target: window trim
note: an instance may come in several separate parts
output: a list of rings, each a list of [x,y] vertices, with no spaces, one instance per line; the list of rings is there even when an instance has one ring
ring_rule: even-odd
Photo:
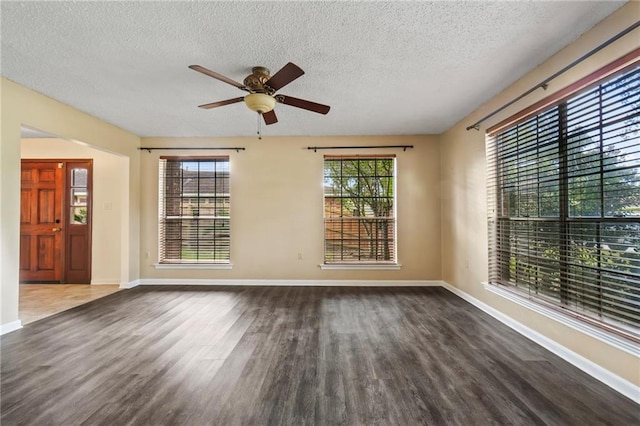
[[[371,159],[375,160],[382,159],[389,159],[393,160],[393,199],[392,216],[385,219],[392,219],[394,227],[393,232],[393,259],[389,260],[335,261],[326,261],[326,229],[327,220],[325,204],[326,196],[323,185],[323,260],[319,267],[323,270],[399,270],[402,266],[398,260],[398,239],[397,190],[398,175],[397,158],[395,154],[356,154],[334,155],[328,154],[323,156],[323,183],[324,181],[324,165],[327,160],[347,160],[351,159],[362,160]],[[360,219],[358,216],[351,219]]]
[[[392,262],[388,263],[364,263],[357,262],[359,263],[323,263],[319,264],[320,269],[325,270],[400,270],[402,266],[401,264]]]
[[[521,293],[514,292],[507,287],[487,282],[482,282],[484,289],[503,298],[526,308],[536,313],[556,321],[564,325],[601,341],[634,356],[639,356],[640,354],[637,343],[624,334],[620,334],[617,330],[608,328],[601,327],[600,324],[596,325],[591,321],[586,321],[584,317],[571,314],[560,308],[542,303],[537,300],[523,296]]]
[[[162,270],[177,269],[192,269],[215,270],[229,270],[233,268],[233,264],[229,262],[207,263],[199,262],[201,263],[157,263],[153,264],[154,268]]]
[[[166,181],[166,176],[162,174],[161,162],[204,162],[209,161],[214,162],[222,160],[226,160],[229,171],[228,174],[228,192],[218,194],[214,194],[214,198],[225,198],[229,200],[229,209],[231,200],[231,189],[230,156],[226,155],[218,155],[204,156],[200,155],[190,156],[187,155],[183,156],[159,156],[158,162],[158,261],[152,265],[157,269],[232,269],[231,256],[231,211],[228,217],[220,217],[215,215],[202,217],[205,219],[224,219],[228,220],[229,226],[229,258],[221,260],[188,260],[182,259],[178,261],[173,259],[162,261],[161,256],[164,243],[162,226],[167,217],[162,210],[166,202],[166,191],[163,187]],[[188,194],[181,198],[190,198]]]

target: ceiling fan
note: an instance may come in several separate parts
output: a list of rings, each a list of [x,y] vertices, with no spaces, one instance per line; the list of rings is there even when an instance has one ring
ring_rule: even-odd
[[[289,62],[272,76],[267,68],[259,66],[252,68],[252,73],[245,78],[242,84],[218,73],[198,65],[190,65],[189,68],[238,88],[250,94],[244,96],[201,105],[198,108],[209,109],[236,103],[244,101],[248,108],[259,113],[263,117],[265,124],[270,125],[278,122],[274,109],[276,102],[325,115],[331,110],[329,106],[281,94],[276,94],[276,92],[304,74],[303,70],[293,63]]]

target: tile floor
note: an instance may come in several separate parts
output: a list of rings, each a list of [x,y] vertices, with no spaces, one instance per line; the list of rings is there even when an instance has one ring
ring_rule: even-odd
[[[21,284],[19,298],[19,318],[24,325],[96,299],[111,294],[120,290],[118,285],[58,284]]]

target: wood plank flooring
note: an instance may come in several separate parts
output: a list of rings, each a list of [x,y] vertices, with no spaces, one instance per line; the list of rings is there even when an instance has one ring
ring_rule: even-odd
[[[640,407],[442,288],[230,287],[143,287],[122,291],[30,324],[1,338],[1,425],[372,425],[630,425],[639,423]]]
[[[19,290],[19,318],[23,325],[52,315],[120,290],[118,285],[60,284],[21,284]]]

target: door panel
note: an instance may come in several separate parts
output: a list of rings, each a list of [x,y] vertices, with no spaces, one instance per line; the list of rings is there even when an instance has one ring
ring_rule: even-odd
[[[28,190],[22,189],[21,192],[21,207],[20,224],[29,224],[31,219],[31,205],[32,207],[31,198],[32,192],[29,188]]]
[[[60,197],[55,188],[51,189],[38,189],[38,202],[37,206],[38,218],[37,224],[55,224],[56,217],[56,213],[59,213],[59,209],[56,205],[56,199]],[[58,221],[60,216],[58,214]]]
[[[60,282],[62,271],[61,257],[62,239],[61,227],[63,216],[62,203],[64,176],[62,163],[23,160],[22,165],[21,201],[20,250],[20,280],[24,282],[35,281]]]
[[[31,266],[30,248],[31,246],[31,235],[20,235],[20,271],[25,270],[30,270]]]
[[[40,271],[53,271],[55,268],[55,244],[56,244],[54,235],[37,235],[38,242],[38,246],[37,261],[38,267]]]
[[[81,161],[67,161],[67,187],[66,192],[67,230],[66,253],[65,275],[67,283],[89,283],[91,278],[91,256],[92,188],[92,163],[90,159]]]

